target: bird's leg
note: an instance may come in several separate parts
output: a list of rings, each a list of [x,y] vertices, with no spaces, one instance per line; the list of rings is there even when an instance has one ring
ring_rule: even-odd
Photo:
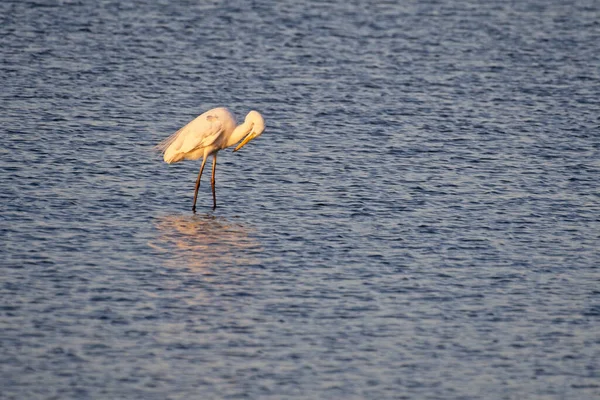
[[[195,212],[196,208],[196,202],[200,184],[201,177],[205,166],[206,161],[206,157],[204,157],[200,168],[195,187],[195,192],[193,202],[192,211]]]
[[[213,210],[216,209],[216,199],[215,180],[215,176],[217,159],[217,155],[215,154],[213,155],[212,172],[211,183],[213,198]]]

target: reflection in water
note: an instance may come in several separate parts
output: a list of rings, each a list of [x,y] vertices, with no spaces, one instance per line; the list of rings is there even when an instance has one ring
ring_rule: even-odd
[[[204,271],[209,268],[230,265],[248,265],[257,263],[257,253],[262,251],[260,244],[252,235],[252,230],[239,223],[233,223],[224,218],[205,214],[207,215],[186,215],[164,216],[156,219],[155,225],[159,233],[158,237],[148,244],[155,249],[168,254],[167,263],[169,267],[187,267],[195,271]]]

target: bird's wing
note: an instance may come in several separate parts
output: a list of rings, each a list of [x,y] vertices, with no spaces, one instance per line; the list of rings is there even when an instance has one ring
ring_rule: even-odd
[[[176,153],[186,153],[196,149],[205,147],[214,143],[219,137],[223,130],[223,123],[216,114],[204,113],[187,124],[172,135],[157,145],[156,149],[163,152]]]
[[[182,140],[179,152],[187,153],[198,148],[202,148],[213,144],[222,132],[223,124],[216,115],[202,115],[192,121],[182,128],[180,133]]]

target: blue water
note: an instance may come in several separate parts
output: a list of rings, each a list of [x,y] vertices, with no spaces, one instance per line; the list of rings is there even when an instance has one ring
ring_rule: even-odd
[[[483,4],[474,1],[328,2],[200,2],[20,1],[0,2],[0,130],[4,144],[0,150],[0,398],[5,399],[590,399],[600,397],[600,7],[597,1],[533,1]],[[199,114],[215,106],[227,106],[241,119],[252,108],[265,115],[267,130],[238,153],[221,152],[217,172],[217,209],[213,211],[208,175],[204,175],[195,216],[190,210],[199,161],[167,165],[151,147]]]

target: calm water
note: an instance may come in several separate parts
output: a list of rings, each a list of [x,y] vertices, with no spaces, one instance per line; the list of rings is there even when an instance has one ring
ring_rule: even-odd
[[[164,2],[20,1],[0,3],[0,129],[3,140],[0,161],[0,363],[0,397],[4,399],[265,399],[386,399],[591,399],[600,396],[600,10],[598,1],[532,1],[485,5],[469,1],[324,2]],[[224,104],[241,118],[252,108],[264,113],[268,126],[263,136],[237,153],[221,152],[217,173],[218,208],[214,213],[207,175],[201,188],[197,215],[190,210],[199,161],[167,166],[151,147],[203,111]]]

